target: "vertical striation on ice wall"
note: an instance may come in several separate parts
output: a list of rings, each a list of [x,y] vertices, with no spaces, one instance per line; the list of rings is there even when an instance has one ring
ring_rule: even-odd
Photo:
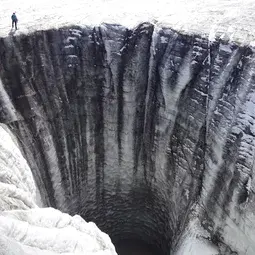
[[[208,234],[208,239],[217,246],[222,254],[230,254],[235,251],[250,254],[254,253],[254,228],[248,221],[253,221],[254,195],[253,161],[255,144],[254,113],[255,96],[254,91],[254,53],[251,48],[220,40],[209,42],[207,38],[197,35],[184,35],[171,29],[155,27],[147,22],[132,30],[116,25],[105,24],[99,27],[69,27],[57,30],[39,31],[33,34],[0,39],[0,86],[0,121],[6,124],[18,138],[24,154],[31,168],[44,204],[49,205],[71,214],[80,214],[87,220],[94,220],[100,228],[110,234],[113,240],[130,237],[144,240],[160,247],[166,252],[177,247],[189,222],[196,217]]]

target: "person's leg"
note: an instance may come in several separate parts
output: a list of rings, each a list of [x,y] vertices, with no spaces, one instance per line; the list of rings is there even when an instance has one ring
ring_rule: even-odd
[[[12,19],[12,29],[14,26],[14,21]]]
[[[17,31],[17,21],[15,21],[15,28]]]

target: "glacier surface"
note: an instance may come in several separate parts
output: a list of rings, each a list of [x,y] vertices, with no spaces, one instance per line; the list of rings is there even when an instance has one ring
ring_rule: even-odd
[[[155,22],[155,24],[164,25],[189,34],[195,33],[207,35],[210,40],[214,40],[216,36],[246,44],[255,44],[253,31],[255,30],[254,19],[255,4],[253,0],[210,0],[206,1],[202,0],[154,0],[140,1],[130,0],[128,4],[122,1],[114,0],[95,0],[92,2],[88,0],[75,0],[75,2],[68,0],[49,0],[25,1],[19,0],[12,2],[5,0],[1,0],[0,36],[7,36],[11,27],[11,21],[10,17],[12,12],[16,11],[19,19],[19,30],[17,34],[62,27],[72,25],[78,25],[83,26],[92,25],[92,26],[101,24],[102,22],[106,23],[119,24],[132,28],[142,22]]]

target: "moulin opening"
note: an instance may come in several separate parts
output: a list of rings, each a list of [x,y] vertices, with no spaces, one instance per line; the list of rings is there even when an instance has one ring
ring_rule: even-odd
[[[130,214],[126,213],[122,219],[118,219],[119,215],[113,215],[102,224],[102,221],[93,219],[93,220],[101,230],[109,235],[115,247],[116,251],[119,255],[128,255],[126,254],[134,255],[138,254],[143,255],[168,255],[170,250],[170,242],[168,237],[161,232],[163,231],[160,227],[162,224],[158,223],[159,227],[157,229],[156,225],[157,221],[154,221],[155,225],[151,223],[151,219],[146,219],[146,215],[134,217],[134,213],[132,211],[133,208],[130,208]],[[138,217],[139,217],[144,217],[140,221]],[[123,220],[125,216],[126,220]],[[89,218],[84,218],[87,220]]]
[[[166,198],[162,196],[162,190],[158,190],[151,184],[146,185],[137,183],[131,188],[130,192],[126,193],[124,188],[119,190],[119,193],[109,192],[104,193],[101,202],[100,200],[95,204],[86,203],[82,215],[86,221],[94,221],[100,229],[109,235],[119,255],[132,254],[147,254],[168,255],[172,244],[172,233],[170,219],[171,212],[170,211],[165,200]]]

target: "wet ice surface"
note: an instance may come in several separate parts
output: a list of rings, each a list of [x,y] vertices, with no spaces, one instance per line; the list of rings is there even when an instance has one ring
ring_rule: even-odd
[[[16,10],[19,21],[19,30],[14,34],[27,33],[37,30],[59,27],[72,24],[79,25],[96,25],[103,22],[112,23],[117,23],[125,26],[132,27],[141,22],[149,21],[170,26],[181,31],[205,34],[213,39],[216,33],[226,39],[227,38],[244,43],[253,43],[255,26],[254,18],[255,4],[255,0],[206,0],[150,0],[144,1],[129,0],[129,2],[116,0],[76,0],[72,1],[68,0],[39,0],[35,1],[27,0],[18,0],[14,1],[0,0],[0,9],[1,13],[0,20],[0,36],[8,36],[11,28],[11,13]]]

